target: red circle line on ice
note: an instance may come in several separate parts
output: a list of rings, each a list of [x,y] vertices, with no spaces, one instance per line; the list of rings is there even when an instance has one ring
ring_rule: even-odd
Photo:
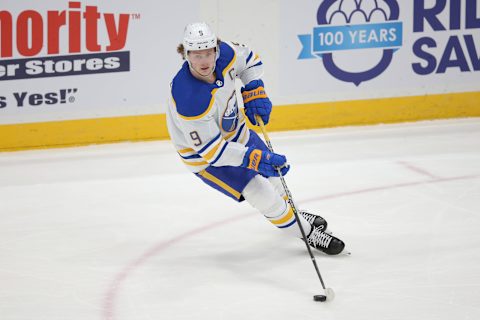
[[[115,320],[115,309],[116,299],[123,283],[134,271],[146,263],[151,257],[155,256],[173,245],[192,237],[222,226],[249,218],[259,214],[257,213],[249,213],[240,215],[219,221],[191,230],[165,241],[159,243],[145,252],[140,256],[124,267],[114,278],[111,282],[104,297],[102,304],[102,319],[107,320]],[[475,179],[480,177],[480,175],[467,175],[447,178],[437,178],[405,183],[394,184],[368,188],[321,196],[300,201],[300,203],[305,203],[332,199],[360,194],[399,188],[411,187],[415,186],[470,179]]]

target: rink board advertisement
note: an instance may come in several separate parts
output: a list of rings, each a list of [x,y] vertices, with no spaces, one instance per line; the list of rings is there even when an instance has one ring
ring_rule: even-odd
[[[317,99],[330,101],[417,95],[475,91],[480,90],[480,5],[478,0],[443,0],[439,1],[423,0],[408,1],[390,0],[326,0],[295,3],[282,1],[282,32],[289,43],[281,53],[282,78],[281,90],[288,95],[309,95],[313,92],[318,92]],[[289,79],[301,79],[301,81],[289,81]]]
[[[270,130],[282,130],[469,116],[480,116],[480,5],[477,0],[420,0],[410,1],[388,0],[351,0],[285,1],[262,3],[262,18],[249,12],[249,6],[255,6],[255,0],[246,0],[241,9],[233,3],[194,0],[164,3],[151,1],[99,0],[70,1],[54,0],[36,2],[21,0],[1,4],[0,17],[0,150],[9,150],[118,141],[168,138],[165,122],[166,102],[169,96],[169,83],[183,61],[175,51],[187,23],[202,20],[209,22],[220,37],[231,35],[224,40],[255,42],[264,62],[268,93],[276,107],[269,125]]]
[[[6,138],[21,140],[22,129],[39,131],[34,143],[42,143],[42,139],[58,134],[57,130],[49,132],[51,122],[58,128],[58,121],[90,121],[79,126],[79,131],[70,134],[91,135],[92,142],[96,140],[94,131],[98,128],[88,128],[100,120],[99,127],[109,130],[120,130],[121,138],[136,138],[132,133],[133,125],[121,128],[110,127],[126,124],[124,117],[129,117],[134,121],[153,114],[155,121],[164,110],[168,92],[168,84],[182,61],[175,48],[180,41],[185,23],[198,19],[198,1],[188,1],[180,5],[174,3],[164,6],[147,1],[97,1],[93,0],[71,1],[19,1],[3,2],[0,11],[0,124],[5,143]],[[181,20],[171,12],[183,12]],[[190,5],[192,10],[184,13],[184,5]],[[119,122],[115,125],[111,122],[114,117]]]

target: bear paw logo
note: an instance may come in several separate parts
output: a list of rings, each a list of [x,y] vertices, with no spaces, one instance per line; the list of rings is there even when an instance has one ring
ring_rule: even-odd
[[[363,82],[375,78],[384,72],[391,63],[394,53],[402,44],[403,33],[402,22],[398,21],[399,17],[399,7],[396,0],[324,0],[320,5],[317,12],[317,20],[318,26],[314,27],[312,34],[298,36],[304,47],[298,58],[299,59],[321,58],[325,69],[334,77],[342,81],[351,82],[358,86]]]

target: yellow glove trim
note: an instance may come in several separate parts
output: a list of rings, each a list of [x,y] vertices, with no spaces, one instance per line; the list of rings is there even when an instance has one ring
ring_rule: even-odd
[[[245,104],[253,100],[261,98],[268,98],[265,92],[265,90],[263,86],[261,86],[252,90],[242,92],[242,96]]]
[[[258,149],[256,149],[252,151],[249,156],[249,164],[247,168],[252,169],[256,171],[258,171],[258,169],[260,162],[262,154],[262,151]]]

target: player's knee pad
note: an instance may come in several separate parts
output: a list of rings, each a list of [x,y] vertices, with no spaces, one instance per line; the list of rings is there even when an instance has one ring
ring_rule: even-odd
[[[286,199],[286,194],[284,189],[280,178],[278,177],[269,177],[268,179],[269,181],[273,186],[275,190],[282,198]]]
[[[264,177],[260,175],[256,175],[247,185],[243,191],[242,194],[247,202],[267,217],[275,217],[281,214],[285,209],[286,204],[284,200],[276,191],[273,185]]]

